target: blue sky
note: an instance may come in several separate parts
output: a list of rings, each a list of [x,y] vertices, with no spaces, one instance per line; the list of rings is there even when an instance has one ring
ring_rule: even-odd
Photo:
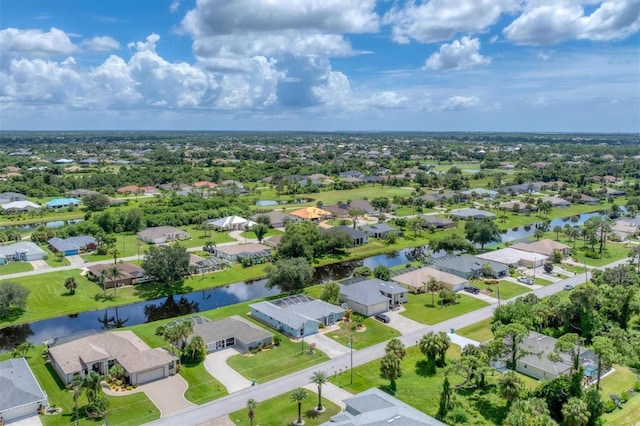
[[[0,0],[0,128],[4,130],[118,130],[275,130],[522,131],[640,132],[640,0],[188,0]]]

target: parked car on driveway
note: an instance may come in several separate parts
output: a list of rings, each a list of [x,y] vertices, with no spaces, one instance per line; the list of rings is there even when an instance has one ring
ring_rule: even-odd
[[[533,285],[534,283],[534,279],[530,277],[522,276],[521,276],[517,278],[517,280],[518,282],[523,283],[529,285]]]
[[[374,318],[384,323],[389,323],[390,321],[390,317],[383,313],[379,313],[374,316]]]
[[[480,289],[474,286],[466,286],[468,287],[464,287],[464,291],[474,294],[479,294],[480,290]]]

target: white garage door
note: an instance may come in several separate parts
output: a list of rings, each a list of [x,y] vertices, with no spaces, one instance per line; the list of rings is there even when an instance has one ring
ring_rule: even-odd
[[[138,384],[143,384],[150,381],[162,378],[164,377],[164,370],[163,366],[158,368],[144,372],[137,375],[138,380]]]

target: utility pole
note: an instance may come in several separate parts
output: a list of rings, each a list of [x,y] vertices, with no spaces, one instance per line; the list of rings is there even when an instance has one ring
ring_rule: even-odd
[[[353,333],[351,333],[350,336],[350,341],[349,345],[350,349],[350,384],[353,384]]]

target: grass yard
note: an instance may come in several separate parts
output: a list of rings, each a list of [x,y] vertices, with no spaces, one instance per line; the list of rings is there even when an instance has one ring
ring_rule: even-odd
[[[202,362],[197,364],[182,364],[179,373],[188,383],[188,388],[184,395],[187,400],[197,405],[203,404],[210,401],[227,395],[227,390],[223,385],[208,373]]]
[[[609,400],[609,394],[614,393],[618,394],[633,388],[634,383],[639,380],[639,372],[630,368],[618,365],[614,365],[615,371],[609,375],[601,379],[601,394],[603,401]],[[628,426],[636,426],[640,418],[640,395],[635,394],[624,404],[622,409],[615,409],[612,413],[604,414],[602,418],[605,425]]]
[[[479,342],[485,342],[489,340],[493,339],[493,334],[491,331],[491,325],[492,317],[460,329],[456,330],[456,334],[460,335]]]
[[[253,424],[264,426],[287,426],[298,418],[297,403],[291,401],[290,393],[287,393],[258,403],[254,411],[254,417]],[[326,411],[322,414],[315,413],[314,409],[317,405],[318,401],[317,393],[308,391],[308,396],[303,402],[301,406],[302,416],[306,426],[315,426],[329,421],[331,417],[341,412],[341,408],[324,398],[322,404]],[[250,425],[247,408],[229,414],[229,418],[238,426],[246,426]]]
[[[325,335],[348,347],[352,335],[354,349],[360,349],[386,341],[395,337],[399,337],[400,333],[396,330],[391,328],[372,318],[366,318],[361,323],[366,327],[364,332],[355,331],[356,323],[354,320],[345,324],[344,320],[339,322],[339,330],[327,332]]]
[[[32,265],[28,262],[22,262],[14,261],[0,266],[0,275],[7,275],[17,273],[32,271],[33,269]]]
[[[535,284],[545,286],[550,284],[553,282],[537,277],[534,280]]]
[[[53,268],[70,265],[69,261],[65,256],[59,257],[53,253],[48,246],[42,246],[41,244],[40,248],[47,252],[47,256],[45,259],[46,264]]]
[[[580,263],[585,263],[589,266],[599,267],[618,260],[628,257],[630,248],[625,246],[623,243],[617,243],[607,242],[607,243],[600,258],[596,259],[585,257],[583,248],[578,247],[576,257]],[[596,244],[595,250],[597,253],[598,247]]]
[[[281,235],[285,233],[284,232],[280,230],[271,228],[270,227],[268,231],[263,238],[263,240],[269,237],[277,235]],[[248,239],[257,239],[256,234],[252,231],[241,232],[241,236]]]
[[[74,424],[73,415],[74,411],[73,392],[67,391],[64,385],[51,365],[45,361],[41,354],[44,346],[39,346],[30,352],[27,361],[39,383],[48,396],[49,403],[53,404],[62,409],[62,414],[39,417],[45,426],[64,426]],[[107,396],[110,405],[108,416],[109,424],[135,426],[152,421],[160,417],[160,412],[144,393],[141,392],[122,396]],[[97,421],[86,418],[83,408],[87,403],[86,397],[83,393],[79,399],[80,425],[96,425]],[[9,359],[11,354],[1,354],[0,360]],[[103,419],[98,420],[101,424]]]
[[[318,350],[311,354],[307,342],[297,342],[290,340],[288,336],[279,334],[282,338],[281,345],[274,348],[261,351],[255,354],[243,354],[235,355],[227,360],[228,365],[244,377],[250,380],[255,379],[258,384],[270,381],[275,379],[329,360],[328,356]]]
[[[500,280],[498,285],[489,285],[480,280],[474,280],[471,285],[475,286],[483,290],[488,290],[492,293],[488,294],[492,297],[497,298],[498,296],[498,291],[501,300],[506,300],[524,293],[531,291],[531,289],[523,285],[521,285],[504,280]]]
[[[460,294],[457,304],[443,307],[439,307],[439,298],[437,294],[435,296],[435,307],[431,305],[432,299],[431,293],[416,294],[408,293],[408,303],[404,305],[406,310],[400,314],[406,317],[427,325],[432,325],[458,316],[481,308],[489,304],[481,300]]]

